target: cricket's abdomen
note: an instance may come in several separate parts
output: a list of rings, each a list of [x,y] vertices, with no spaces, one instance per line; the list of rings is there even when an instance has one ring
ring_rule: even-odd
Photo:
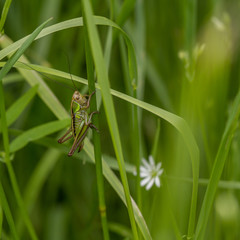
[[[79,110],[81,111],[77,110],[79,111],[74,112],[72,118],[72,131],[74,138],[79,135],[80,132],[83,131],[84,126],[88,119],[88,115],[86,111],[84,110]]]

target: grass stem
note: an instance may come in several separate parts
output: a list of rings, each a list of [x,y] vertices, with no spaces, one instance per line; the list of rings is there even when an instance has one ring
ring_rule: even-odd
[[[101,147],[100,134],[95,131],[93,131],[94,152],[96,169],[97,185],[98,190],[99,206],[99,211],[100,213],[103,232],[104,240],[109,240],[109,234],[107,221],[107,217],[105,200],[104,187],[104,183],[102,167],[102,160]],[[95,91],[94,70],[93,63],[90,46],[89,45],[89,41],[87,33],[86,28],[84,28],[85,32],[85,48],[86,56],[87,70],[87,74],[89,90],[89,94],[90,94]],[[94,94],[91,99],[90,106],[91,113],[92,112],[97,111],[97,107],[96,94]],[[98,115],[95,115],[92,121],[95,126],[99,129],[99,119]]]

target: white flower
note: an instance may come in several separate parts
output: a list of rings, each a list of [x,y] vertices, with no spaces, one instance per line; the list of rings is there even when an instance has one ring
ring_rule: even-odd
[[[155,182],[156,187],[160,187],[161,183],[159,178],[163,172],[163,169],[161,169],[161,162],[159,162],[156,166],[153,158],[150,154],[149,159],[149,164],[143,157],[142,161],[143,165],[140,166],[140,176],[142,179],[140,183],[140,184],[142,187],[146,185],[146,190],[148,190],[152,187]]]

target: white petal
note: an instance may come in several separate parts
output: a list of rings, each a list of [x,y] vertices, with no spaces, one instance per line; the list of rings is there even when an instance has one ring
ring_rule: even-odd
[[[160,161],[156,166],[156,170],[158,171],[161,167],[162,163]]]
[[[140,182],[140,186],[144,186],[145,185],[150,181],[151,177],[147,177],[145,178]]]
[[[160,187],[160,181],[158,177],[155,177],[155,183],[157,187]]]
[[[150,166],[151,165],[153,167],[155,167],[155,163],[153,158],[151,154],[149,157]]]
[[[150,176],[149,172],[140,172],[140,177],[143,178],[149,176],[150,178]]]
[[[133,175],[136,176],[137,176],[137,174],[136,170],[133,170]]]
[[[144,165],[146,169],[151,169],[151,167],[147,161],[143,158],[142,160],[143,164]]]
[[[152,180],[147,184],[146,189],[147,190],[149,190],[152,186],[154,183],[154,179],[150,179]]]
[[[140,166],[140,172],[149,172],[149,170],[142,166]]]
[[[157,174],[157,176],[163,175],[162,174],[164,170],[162,169],[160,169]]]

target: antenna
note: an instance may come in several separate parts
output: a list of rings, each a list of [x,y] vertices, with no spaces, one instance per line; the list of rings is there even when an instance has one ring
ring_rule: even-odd
[[[75,88],[75,90],[79,91],[74,82],[72,76],[70,66],[70,62],[69,57],[65,51],[64,52],[64,53],[66,56],[68,64],[68,68],[71,79],[73,84]]]
[[[28,64],[20,61],[17,62],[25,65],[29,68],[37,72],[41,75],[47,78],[47,79],[52,81],[65,87],[66,87],[71,90],[73,91],[76,90],[66,84],[62,83],[59,82],[54,79],[51,78],[39,71],[38,71]]]

